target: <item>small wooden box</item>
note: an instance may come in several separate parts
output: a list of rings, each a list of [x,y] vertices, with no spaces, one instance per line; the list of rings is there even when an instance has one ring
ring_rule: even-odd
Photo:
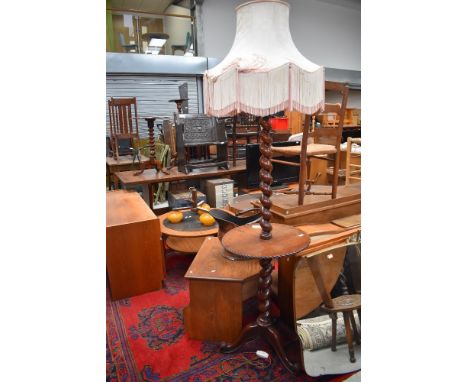
[[[208,204],[212,207],[219,208],[223,208],[228,204],[232,202],[234,195],[234,181],[230,179],[221,178],[217,179],[206,180],[205,184],[205,188],[207,197]]]

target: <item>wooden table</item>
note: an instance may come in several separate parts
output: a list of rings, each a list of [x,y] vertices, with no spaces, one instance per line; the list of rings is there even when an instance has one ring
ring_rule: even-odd
[[[242,302],[255,295],[257,291],[258,275],[260,268],[257,260],[233,261],[223,257],[224,249],[218,238],[209,237],[204,242],[185,275],[189,282],[190,304],[184,308],[184,326],[189,337],[193,339],[231,342],[235,340],[240,333],[242,328],[243,306]]]
[[[158,219],[143,200],[138,193],[124,190],[116,190],[106,192],[106,262],[112,299],[121,299],[159,289],[161,289],[165,271],[162,253],[160,224]]]
[[[153,207],[153,185],[162,182],[169,182],[195,179],[208,178],[228,176],[241,173],[246,171],[246,166],[245,161],[239,161],[235,167],[231,165],[229,169],[218,169],[214,168],[200,169],[196,169],[187,174],[179,171],[175,166],[168,170],[169,175],[162,172],[156,173],[156,169],[149,169],[140,174],[135,175],[135,171],[129,171],[117,172],[114,174],[124,187],[139,185],[148,185],[148,202],[151,207]]]
[[[117,189],[118,187],[118,181],[113,175],[117,172],[127,171],[131,170],[138,171],[138,162],[133,163],[133,156],[128,155],[126,156],[120,156],[117,160],[112,157],[106,157],[106,167],[108,179],[108,186],[110,191],[112,183],[114,184],[114,188]],[[141,163],[145,163],[149,161],[149,158],[145,157],[146,156],[141,155]]]
[[[211,227],[206,227],[202,230],[191,230],[189,231],[184,229],[184,221],[172,225],[172,228],[165,225],[166,217],[172,212],[168,212],[159,216],[162,238],[164,244],[168,247],[176,251],[184,253],[197,253],[203,243],[205,238],[209,236],[217,236],[219,229],[217,222]],[[190,210],[180,211],[187,214]],[[195,212],[193,216],[198,216]]]
[[[287,194],[275,193],[271,196],[272,206],[270,210],[272,214],[272,222],[276,222],[291,225],[296,225],[312,223],[327,223],[335,219],[361,213],[361,187],[360,182],[346,186],[338,186],[337,195],[337,199],[331,199],[330,195],[305,195],[303,206],[298,206],[297,201],[297,194]],[[317,192],[331,192],[331,186],[317,185],[313,185],[310,191]],[[261,206],[260,202],[256,201],[252,203],[256,206]]]
[[[311,241],[307,249],[288,259],[279,259],[278,273],[273,278],[273,289],[278,299],[282,320],[292,329],[296,330],[296,321],[309,313],[320,305],[322,299],[311,274],[307,258],[327,247],[332,255],[328,257],[328,262],[323,276],[327,292],[331,291],[339,278],[347,248],[339,246],[347,241],[360,230],[360,215],[353,215],[323,224],[309,224],[296,227],[310,236]]]

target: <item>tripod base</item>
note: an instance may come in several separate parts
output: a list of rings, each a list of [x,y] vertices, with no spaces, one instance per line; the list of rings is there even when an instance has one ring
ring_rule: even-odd
[[[257,322],[246,325],[243,329],[237,340],[231,344],[222,343],[220,351],[227,354],[237,351],[243,344],[259,337],[266,339],[268,343],[272,346],[283,364],[289,372],[296,374],[300,373],[302,361],[302,350],[298,336],[285,326],[280,323],[270,323],[266,325],[259,324],[257,318]]]

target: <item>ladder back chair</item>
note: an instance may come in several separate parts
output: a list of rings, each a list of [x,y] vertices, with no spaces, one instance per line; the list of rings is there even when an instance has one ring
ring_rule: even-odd
[[[245,139],[246,143],[247,144],[251,143],[251,139],[255,137],[257,144],[260,140],[259,138],[261,130],[260,123],[260,118],[256,116],[246,113],[242,112],[237,114],[232,117],[232,129],[230,133],[228,133],[228,137],[231,138],[232,144],[232,154],[233,166],[236,166],[236,162],[238,158],[238,151],[239,147],[245,148],[245,144],[238,144],[238,138]]]
[[[132,149],[133,148],[139,147],[138,117],[137,112],[136,97],[128,98],[115,98],[111,97],[108,101],[109,115],[110,129],[111,135],[110,139],[114,158],[119,159],[119,140],[130,140]]]
[[[338,178],[340,159],[340,147],[349,88],[346,83],[325,81],[325,90],[339,92],[342,98],[340,104],[332,104],[326,103],[323,112],[312,115],[306,115],[304,125],[301,146],[276,147],[272,147],[272,153],[284,156],[295,156],[300,155],[300,163],[272,159],[272,163],[278,163],[300,167],[298,197],[298,205],[303,205],[306,191],[305,184],[309,184],[308,193],[312,182],[307,181],[307,175],[310,171],[311,159],[317,159],[331,161],[333,162],[333,171],[332,190],[330,194],[333,199],[337,198]],[[332,126],[322,126],[319,128],[315,128],[315,120],[331,113],[335,114],[338,122]],[[309,132],[313,141],[309,143]]]
[[[362,153],[352,152],[353,144],[354,143],[361,145],[361,138],[354,138],[348,137],[347,141],[346,160],[346,172],[345,185],[352,183],[351,180],[361,180],[361,166],[360,161],[358,165],[358,163],[353,163],[352,158],[360,158]]]

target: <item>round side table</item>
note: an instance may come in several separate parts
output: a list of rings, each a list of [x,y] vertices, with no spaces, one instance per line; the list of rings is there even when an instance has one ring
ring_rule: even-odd
[[[176,251],[187,253],[197,253],[203,242],[205,237],[210,236],[217,236],[219,228],[218,223],[216,223],[208,227],[203,225],[199,222],[197,213],[190,210],[181,211],[184,215],[184,219],[179,223],[173,224],[168,221],[167,217],[172,211],[159,216],[163,244]]]
[[[288,337],[284,335],[284,327],[280,333],[279,326],[273,320],[270,313],[271,305],[271,287],[272,279],[271,274],[273,269],[272,260],[283,257],[291,256],[305,249],[309,244],[310,240],[309,236],[299,229],[288,225],[271,223],[272,229],[274,233],[270,239],[266,240],[260,238],[262,228],[260,224],[249,224],[232,229],[223,236],[222,243],[224,248],[229,252],[237,256],[248,259],[258,259],[261,267],[257,294],[259,314],[255,322],[245,326],[237,340],[231,345],[222,344],[221,353],[232,353],[247,341],[261,336],[266,339],[275,350],[284,366],[292,373],[298,373],[300,369],[300,363],[292,360],[288,357],[285,347],[288,342],[298,341],[297,334],[288,332]]]

